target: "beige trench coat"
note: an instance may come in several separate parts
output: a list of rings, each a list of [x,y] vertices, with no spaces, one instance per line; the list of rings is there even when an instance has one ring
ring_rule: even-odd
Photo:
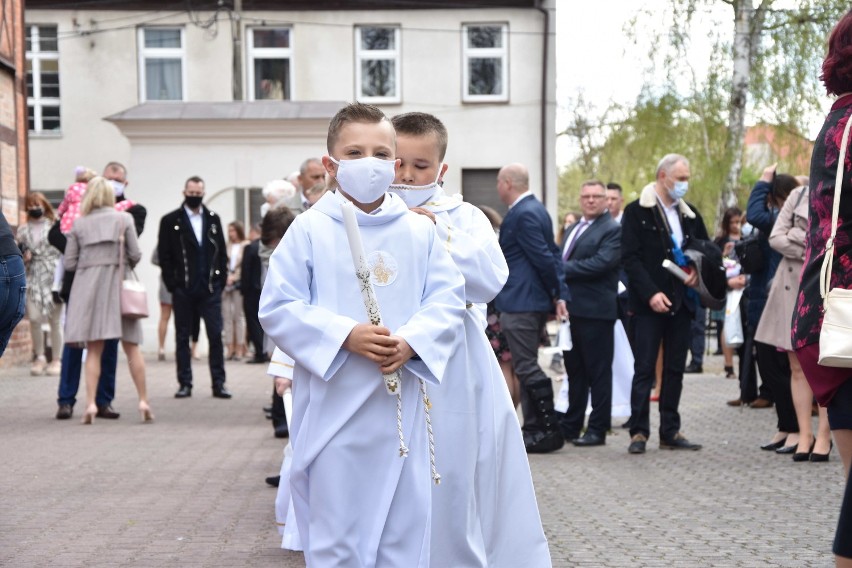
[[[755,340],[790,351],[792,347],[791,337],[792,319],[799,287],[799,281],[803,266],[805,240],[807,233],[807,226],[809,202],[808,187],[799,187],[792,191],[785,202],[773,227],[769,240],[770,246],[783,255],[773,279],[767,301],[755,334]]]
[[[90,213],[77,219],[68,238],[65,254],[65,269],[76,271],[67,307],[65,337],[67,344],[108,339],[119,339],[138,344],[142,342],[141,321],[121,317],[119,288],[123,275],[119,275],[119,252],[118,243],[119,229],[123,227],[125,238],[125,264],[133,267],[141,258],[133,217],[129,213],[115,211],[111,206],[94,210]]]

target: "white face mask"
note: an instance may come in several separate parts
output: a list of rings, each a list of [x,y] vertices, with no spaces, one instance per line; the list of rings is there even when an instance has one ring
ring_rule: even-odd
[[[116,180],[108,180],[113,187],[115,196],[118,197],[122,196],[127,183],[123,183]]]
[[[367,157],[356,159],[339,161],[330,156],[330,160],[339,166],[335,177],[342,190],[354,200],[363,204],[368,204],[377,201],[388,189],[395,176],[395,160],[384,160],[373,157]]]
[[[683,198],[686,194],[688,190],[688,181],[675,181],[672,188],[669,192],[670,197],[676,200]]]
[[[439,180],[443,166],[442,162],[438,168],[438,172],[436,178],[432,183],[421,186],[417,186],[401,184],[392,184],[389,189],[390,192],[395,194],[403,199],[403,200],[409,208],[417,207],[427,202],[436,192],[439,186]]]

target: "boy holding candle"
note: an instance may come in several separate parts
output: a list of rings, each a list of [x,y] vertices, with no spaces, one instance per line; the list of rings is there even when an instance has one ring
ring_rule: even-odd
[[[260,304],[259,320],[276,345],[295,359],[293,378],[294,409],[290,427],[293,450],[290,483],[296,520],[308,566],[428,566],[430,545],[431,477],[425,410],[418,379],[437,385],[442,379],[448,359],[462,337],[465,306],[462,277],[437,238],[433,225],[424,217],[410,214],[400,198],[386,193],[397,166],[393,126],[377,107],[356,103],[342,108],[331,121],[323,164],[337,190],[326,194],[308,211],[298,217],[271,258]],[[341,204],[353,204],[384,326],[369,324],[342,220]],[[387,394],[382,374],[401,371],[401,405]],[[401,435],[410,452],[403,458],[397,450]],[[397,411],[402,417],[397,428]]]
[[[447,147],[447,130],[439,119],[427,113],[411,112],[392,118],[397,138],[396,156],[401,163],[390,191],[402,197],[411,210],[428,218],[435,224],[438,236],[464,277],[467,308],[464,321],[465,340],[448,362],[446,375],[439,388],[430,390],[437,459],[444,481],[433,489],[432,566],[451,566],[505,568],[540,568],[552,565],[547,542],[543,532],[522,435],[503,375],[484,330],[485,304],[496,296],[508,278],[508,268],[491,223],[480,209],[444,192],[442,179],[448,167],[444,160]]]

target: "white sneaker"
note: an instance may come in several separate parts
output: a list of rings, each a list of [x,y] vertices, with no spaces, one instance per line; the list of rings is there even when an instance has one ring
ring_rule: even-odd
[[[58,360],[54,360],[46,367],[46,374],[49,376],[59,376],[61,373],[61,362]]]

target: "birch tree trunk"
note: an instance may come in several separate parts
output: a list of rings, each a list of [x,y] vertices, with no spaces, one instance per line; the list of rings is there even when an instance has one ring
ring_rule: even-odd
[[[735,13],[735,32],[733,44],[733,67],[729,108],[726,152],[729,163],[729,168],[724,187],[720,196],[717,219],[721,219],[724,209],[736,205],[737,199],[736,195],[742,169],[742,160],[745,132],[745,120],[751,74],[760,46],[761,35],[766,11],[773,0],[761,0],[758,6],[754,7],[754,0],[731,0],[730,3]]]

